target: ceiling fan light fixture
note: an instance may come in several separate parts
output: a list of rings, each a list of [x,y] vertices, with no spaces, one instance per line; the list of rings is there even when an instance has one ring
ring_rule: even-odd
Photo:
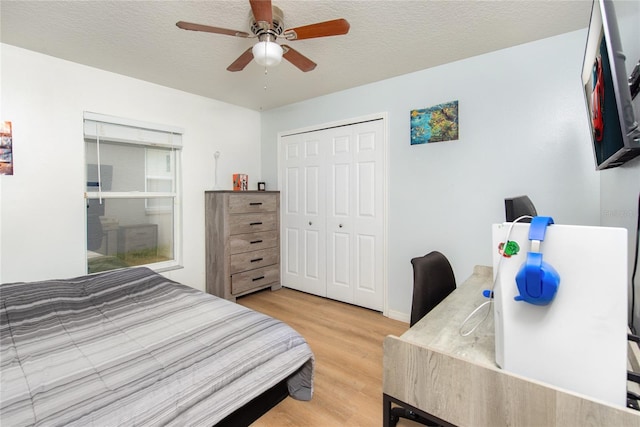
[[[255,60],[259,65],[269,67],[278,65],[282,61],[283,50],[281,46],[277,43],[270,41],[259,41],[253,46],[252,51]]]

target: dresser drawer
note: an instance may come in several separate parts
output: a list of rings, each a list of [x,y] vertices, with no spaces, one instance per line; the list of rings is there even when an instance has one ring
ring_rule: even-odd
[[[255,214],[249,214],[229,215],[229,229],[231,235],[257,232],[273,230],[276,230],[277,226],[277,220],[276,213],[259,213]]]
[[[231,254],[236,254],[269,248],[273,248],[278,246],[278,231],[273,231],[233,235],[229,237],[229,248]]]
[[[279,281],[279,265],[273,265],[271,266],[257,269],[246,272],[234,274],[231,277],[231,293],[236,294],[271,284]]]
[[[279,256],[278,251],[274,248],[261,250],[232,255],[230,257],[230,264],[231,274],[233,274],[266,266],[278,263]]]
[[[228,208],[230,214],[243,213],[266,212],[275,212],[277,204],[277,194],[257,194],[253,193],[251,194],[234,194],[229,196],[229,204]]]

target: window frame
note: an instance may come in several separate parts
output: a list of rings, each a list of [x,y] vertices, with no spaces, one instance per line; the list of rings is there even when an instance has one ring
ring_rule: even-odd
[[[162,198],[173,198],[173,259],[143,265],[156,271],[164,271],[183,268],[182,245],[183,238],[182,215],[182,169],[181,164],[182,136],[184,132],[182,128],[140,121],[88,112],[84,112],[83,118],[84,154],[84,171],[85,181],[83,185],[85,201],[89,199],[145,199],[145,215],[161,215],[172,210],[148,206],[147,199]],[[103,191],[99,182],[97,191],[87,191],[87,142],[97,142],[98,158],[98,171],[100,170],[99,149],[99,144],[119,144],[139,147],[145,149],[144,175],[145,179],[145,191]],[[147,152],[145,148],[157,148],[170,149],[173,154],[172,166],[174,167],[171,178],[173,191],[167,192],[148,192],[148,180],[155,178],[148,174]],[[87,213],[85,208],[84,218],[85,242],[85,262],[88,273],[88,267],[89,252],[87,240]]]
[[[169,174],[166,176],[149,171],[149,152],[145,151],[145,191],[155,194],[160,193],[157,191],[149,191],[150,183],[168,183],[173,191],[169,191],[172,193],[176,193],[176,179],[177,181],[176,173],[179,154],[172,149],[171,153],[173,154],[173,162],[170,158],[167,166],[169,169],[173,168],[173,171],[169,170]],[[175,203],[173,207],[169,206],[154,206],[150,205],[148,199],[145,202],[145,210],[147,214],[159,214],[171,212],[172,208],[175,209]]]

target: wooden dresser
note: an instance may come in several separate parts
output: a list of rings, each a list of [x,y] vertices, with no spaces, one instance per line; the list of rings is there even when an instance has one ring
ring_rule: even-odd
[[[280,275],[280,244],[279,191],[206,191],[205,196],[206,249],[206,289],[208,293],[233,301],[238,296],[269,287],[273,290],[281,288]]]

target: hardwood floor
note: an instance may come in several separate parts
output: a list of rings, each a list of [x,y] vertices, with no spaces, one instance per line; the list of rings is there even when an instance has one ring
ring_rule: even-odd
[[[385,336],[391,334],[398,336],[407,330],[409,324],[384,317],[381,313],[288,289],[275,291],[266,290],[238,298],[238,303],[286,322],[304,336],[315,355],[314,395],[310,402],[300,402],[289,397],[254,423],[254,427],[297,426],[320,427],[343,426],[382,426],[382,343]],[[418,424],[401,420],[398,426],[409,426]]]

